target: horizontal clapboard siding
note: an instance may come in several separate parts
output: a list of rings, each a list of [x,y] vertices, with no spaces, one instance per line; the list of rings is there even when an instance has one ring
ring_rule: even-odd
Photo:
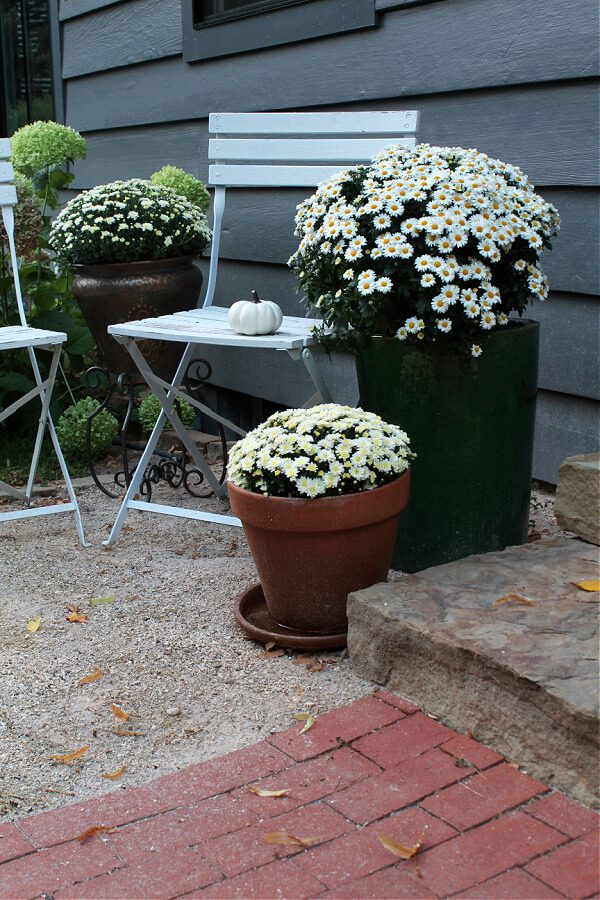
[[[536,185],[597,186],[600,181],[598,157],[599,133],[597,110],[597,86],[586,80],[564,84],[499,89],[380,101],[356,107],[368,109],[420,108],[418,139],[432,144],[473,146],[497,158],[508,160],[522,168]],[[88,160],[77,162],[74,186],[81,189],[118,178],[146,177],[169,161],[181,166],[206,181],[208,173],[208,128],[206,118],[200,120],[88,133]]]
[[[274,110],[399,96],[418,95],[495,86],[591,77],[597,72],[594,0],[574,0],[569,5],[560,0],[529,0],[525,14],[521,0],[453,0],[396,10],[382,16],[379,28],[310,41],[309,52],[303,43],[189,65],[179,57],[160,59],[130,69],[117,67],[113,58],[99,74],[66,82],[69,124],[83,131],[205,117],[209,112],[222,109]],[[81,75],[84,62],[64,56],[64,70]],[[120,66],[129,64],[126,52]],[[65,22],[65,42],[70,24]],[[157,32],[157,47],[162,44]]]
[[[181,0],[136,0],[108,6],[92,15],[78,18],[65,24],[63,31],[63,78],[111,69],[180,54],[182,50]]]
[[[540,391],[538,395],[534,449],[534,477],[553,484],[557,482],[559,467],[567,456],[598,452],[598,435],[600,431],[600,405],[596,402],[559,393]]]

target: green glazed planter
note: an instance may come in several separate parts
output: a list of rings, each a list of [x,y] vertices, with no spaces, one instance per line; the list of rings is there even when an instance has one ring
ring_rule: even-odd
[[[410,502],[402,516],[391,566],[410,573],[474,554],[500,550],[527,540],[537,382],[539,323],[522,319],[488,335],[482,343],[484,351],[480,359],[471,359],[442,348],[404,343],[391,338],[373,338],[371,345],[356,356],[361,406],[404,428],[418,457],[413,461]]]

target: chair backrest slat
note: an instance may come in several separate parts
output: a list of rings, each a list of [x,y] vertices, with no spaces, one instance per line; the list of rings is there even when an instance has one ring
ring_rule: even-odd
[[[209,132],[219,134],[334,134],[357,135],[365,133],[390,135],[415,133],[418,121],[418,111],[372,111],[303,113],[214,113],[209,115]]]
[[[16,299],[20,322],[23,326],[27,326],[27,322],[19,278],[18,261],[14,237],[14,207],[17,202],[17,195],[14,180],[14,172],[12,164],[9,160],[11,151],[9,139],[0,139],[0,205],[2,220],[8,240]]]
[[[0,160],[9,159],[11,155],[11,151],[10,140],[7,138],[0,138]]]

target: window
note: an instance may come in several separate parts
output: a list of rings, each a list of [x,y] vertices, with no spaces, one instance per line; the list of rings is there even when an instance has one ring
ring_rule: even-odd
[[[316,38],[375,25],[375,0],[182,0],[183,34],[183,58],[188,62],[207,59]]]
[[[273,9],[292,6],[299,3],[310,2],[310,0],[194,0],[194,27],[209,25],[250,15],[256,15]]]
[[[23,125],[38,119],[52,119],[54,115],[49,9],[47,0],[14,0],[10,3],[0,2],[0,135],[9,135]]]

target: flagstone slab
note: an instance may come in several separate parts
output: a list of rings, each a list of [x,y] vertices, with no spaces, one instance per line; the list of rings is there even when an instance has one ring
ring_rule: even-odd
[[[577,581],[598,579],[599,548],[575,538],[552,538],[494,553],[473,556],[372,587],[350,595],[348,645],[351,659],[359,673],[414,701],[459,731],[467,732],[528,768],[529,772],[589,804],[598,805],[598,725],[598,593],[579,590]]]

